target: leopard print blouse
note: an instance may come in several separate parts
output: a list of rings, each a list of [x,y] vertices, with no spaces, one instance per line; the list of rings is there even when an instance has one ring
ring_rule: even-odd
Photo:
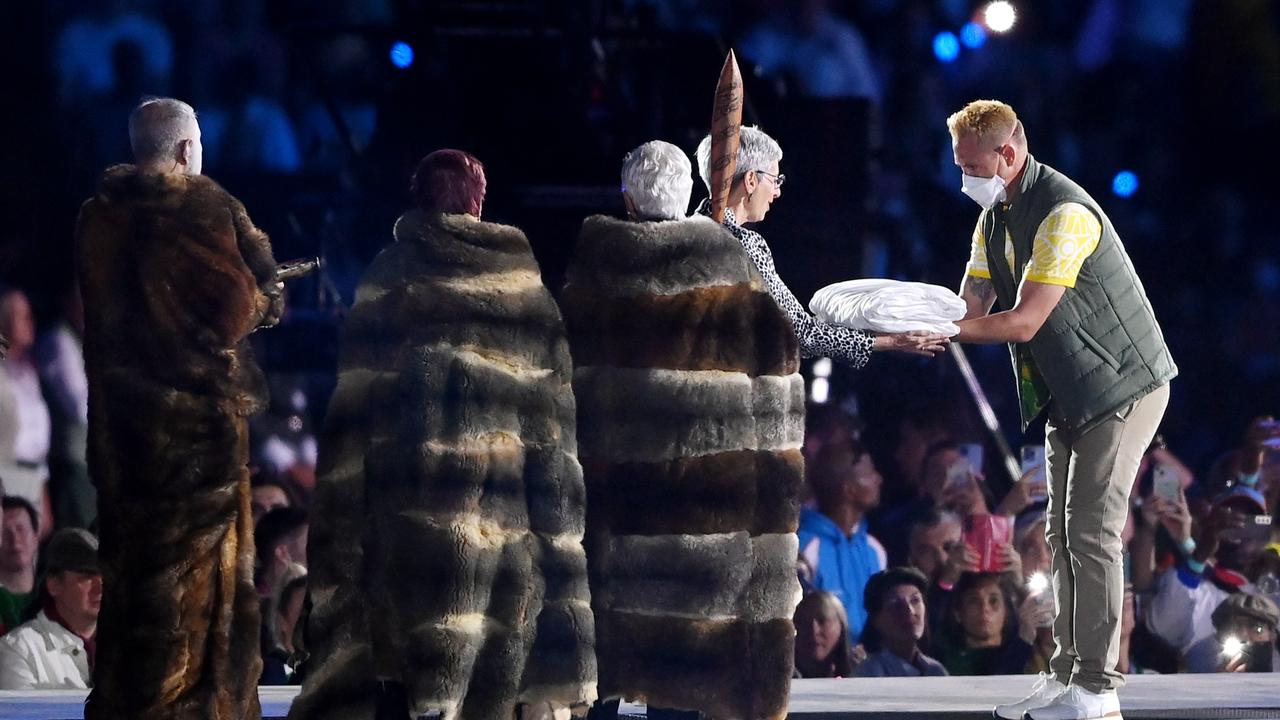
[[[810,315],[777,273],[770,248],[761,235],[738,224],[732,210],[726,209],[723,224],[741,243],[762,277],[768,292],[790,319],[798,339],[802,357],[828,357],[857,369],[866,365],[872,352],[875,337],[870,332],[833,325]],[[698,211],[710,215],[710,204],[705,200]]]

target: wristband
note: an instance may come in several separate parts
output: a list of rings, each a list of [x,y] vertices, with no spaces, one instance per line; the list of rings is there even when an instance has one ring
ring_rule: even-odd
[[[1260,471],[1255,471],[1250,474],[1239,472],[1236,479],[1236,485],[1243,485],[1252,488],[1258,484],[1260,477]]]
[[[1197,544],[1193,537],[1188,536],[1181,542],[1180,547],[1185,557],[1191,558],[1197,546]]]
[[[1202,562],[1198,561],[1191,557],[1186,557],[1186,564],[1191,571],[1198,575],[1203,574],[1206,568],[1206,564]]]

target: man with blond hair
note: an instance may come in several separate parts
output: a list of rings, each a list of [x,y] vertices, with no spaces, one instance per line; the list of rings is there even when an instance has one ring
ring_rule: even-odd
[[[1046,447],[1049,494],[1046,535],[1052,554],[1052,572],[1057,611],[1053,627],[1056,644],[1050,675],[1042,677],[1025,700],[995,707],[996,717],[1065,720],[1121,717],[1116,691],[1124,682],[1117,668],[1123,589],[1121,533],[1127,519],[1129,492],[1143,453],[1157,429],[1169,400],[1169,383],[1177,372],[1146,294],[1114,227],[1096,201],[1078,185],[1029,154],[1025,129],[1009,104],[979,99],[948,118],[955,163],[964,173],[962,191],[982,207],[961,292],[969,308],[955,342],[1010,344],[1024,429],[1043,413],[1048,415]],[[997,299],[1002,311],[990,313]]]

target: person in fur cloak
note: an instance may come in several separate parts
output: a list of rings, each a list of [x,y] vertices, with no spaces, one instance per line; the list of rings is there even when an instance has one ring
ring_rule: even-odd
[[[631,222],[598,215],[585,219],[562,299],[574,359],[580,452],[588,494],[587,548],[596,621],[601,697],[643,700],[652,708],[691,711],[722,720],[785,717],[794,657],[792,614],[801,594],[795,571],[805,396],[795,334],[737,239],[708,217],[684,218],[692,187],[691,162],[676,146],[657,141],[640,146],[623,160],[623,193]]]
[[[107,168],[95,195],[82,205],[77,230],[78,269],[85,308],[84,352],[89,386],[89,467],[98,495],[104,589],[91,692],[84,715],[90,720],[246,719],[259,717],[259,606],[252,580],[254,556],[248,462],[248,418],[265,406],[265,381],[246,339],[257,328],[276,324],[284,307],[268,237],[251,222],[242,204],[201,172],[202,154],[198,122],[191,106],[173,99],[151,99],[134,109],[128,123],[135,164]]]
[[[396,221],[394,242],[367,269],[343,328],[338,381],[323,432],[309,544],[310,612],[306,626],[307,678],[289,717],[295,720],[417,717],[436,710],[444,720],[496,720],[586,709],[596,697],[594,635],[583,545],[585,491],[576,453],[571,364],[560,311],[546,288],[526,237],[516,228],[479,221],[486,185],[481,162],[465,152],[441,149],[422,160],[411,184],[417,206]]]

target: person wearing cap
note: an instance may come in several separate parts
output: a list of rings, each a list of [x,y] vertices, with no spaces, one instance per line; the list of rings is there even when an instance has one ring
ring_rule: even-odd
[[[1252,517],[1266,513],[1265,499],[1255,488],[1236,484],[1215,499],[1210,513],[1193,534],[1190,514],[1184,511],[1178,513],[1179,521],[1164,524],[1182,551],[1182,559],[1176,567],[1166,571],[1156,580],[1154,593],[1146,614],[1146,626],[1152,633],[1180,651],[1190,672],[1213,672],[1217,669],[1220,649],[1215,637],[1211,616],[1215,609],[1231,595],[1250,587],[1242,572],[1261,549],[1263,540],[1252,539],[1242,532],[1252,525]]]
[[[938,661],[924,654],[920,648],[927,631],[927,611],[925,599],[929,584],[922,573],[912,568],[898,567],[877,573],[871,577],[866,586],[863,600],[868,613],[868,623],[860,640],[870,655],[856,670],[855,677],[901,677],[944,676],[948,673]]]
[[[0,639],[0,690],[61,689],[86,689],[90,687],[95,650],[95,638],[102,595],[102,577],[98,559],[98,540],[87,531],[77,528],[66,528],[54,534],[45,550],[46,570],[40,596],[40,609],[34,619],[20,626]]]
[[[1280,668],[1280,656],[1276,646],[1277,628],[1280,624],[1280,609],[1274,601],[1264,595],[1248,592],[1241,592],[1230,596],[1215,609],[1211,618],[1219,644],[1224,650],[1219,655],[1219,672],[1269,672]],[[1266,669],[1250,670],[1249,652],[1264,652],[1268,657],[1260,664]],[[1234,652],[1233,643],[1244,644],[1240,652]]]

